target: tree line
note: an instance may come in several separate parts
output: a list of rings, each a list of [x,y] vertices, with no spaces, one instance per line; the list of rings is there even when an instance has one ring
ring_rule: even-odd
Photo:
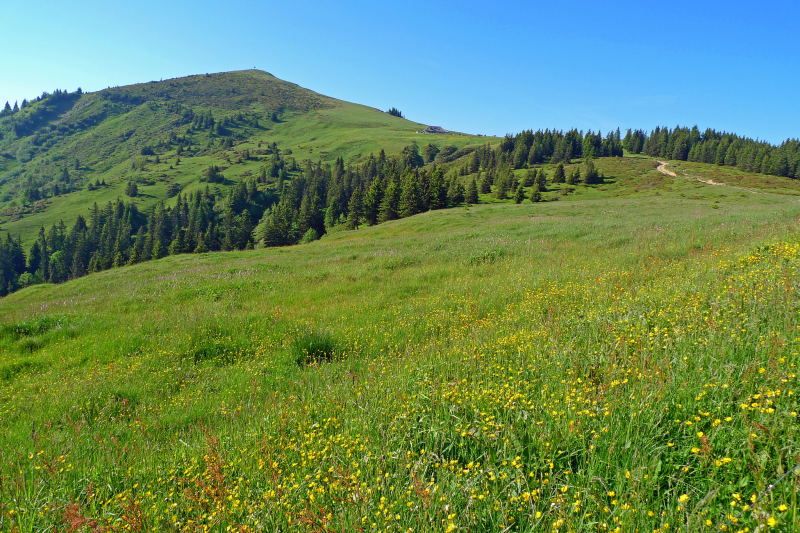
[[[622,142],[624,148],[634,154],[643,153],[652,157],[703,163],[734,167],[744,171],[800,179],[800,139],[788,139],[777,146],[764,141],[755,140],[730,133],[707,129],[702,134],[697,127],[689,128],[679,126],[673,129],[656,127],[648,136],[643,130],[628,130]]]

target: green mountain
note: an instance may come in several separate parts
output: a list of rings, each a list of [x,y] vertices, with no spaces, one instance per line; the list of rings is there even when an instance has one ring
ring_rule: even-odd
[[[204,171],[213,164],[224,169],[225,181],[214,185],[222,194],[241,180],[258,174],[277,154],[300,165],[303,160],[333,162],[338,158],[351,165],[374,153],[399,154],[406,146],[432,143],[440,147],[479,143],[486,140],[466,135],[418,135],[425,126],[378,110],[324,96],[256,69],[194,76],[106,89],[92,93],[56,91],[25,103],[16,113],[9,109],[0,114],[0,229],[29,241],[42,226],[49,227],[63,219],[69,225],[95,203],[102,205],[124,195],[130,181],[136,182],[140,192],[135,201],[142,210],[174,196],[175,191],[191,192],[205,186],[199,183]]]

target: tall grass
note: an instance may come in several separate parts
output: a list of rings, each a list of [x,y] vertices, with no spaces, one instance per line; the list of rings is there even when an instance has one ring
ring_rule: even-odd
[[[758,496],[799,461],[797,414],[798,284],[797,204],[780,195],[727,196],[712,210],[712,200],[689,200],[664,187],[661,194],[592,202],[564,200],[535,205],[492,205],[430,213],[288,249],[177,257],[93,275],[64,285],[26,289],[3,300],[3,332],[28,330],[21,326],[54,317],[70,327],[25,333],[41,341],[33,350],[19,344],[22,338],[0,338],[0,476],[0,529],[31,531],[153,530],[530,531],[777,530],[800,529],[794,473],[759,501]]]

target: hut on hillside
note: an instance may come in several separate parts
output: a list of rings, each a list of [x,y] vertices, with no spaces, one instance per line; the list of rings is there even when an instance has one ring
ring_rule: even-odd
[[[441,127],[437,126],[429,126],[421,133],[430,133],[441,134],[445,134],[449,133],[448,131]]]

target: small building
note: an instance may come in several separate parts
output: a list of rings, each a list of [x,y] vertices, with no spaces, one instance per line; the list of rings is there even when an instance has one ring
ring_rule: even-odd
[[[437,126],[429,126],[421,133],[428,133],[445,134],[449,133],[448,131],[441,127]]]

